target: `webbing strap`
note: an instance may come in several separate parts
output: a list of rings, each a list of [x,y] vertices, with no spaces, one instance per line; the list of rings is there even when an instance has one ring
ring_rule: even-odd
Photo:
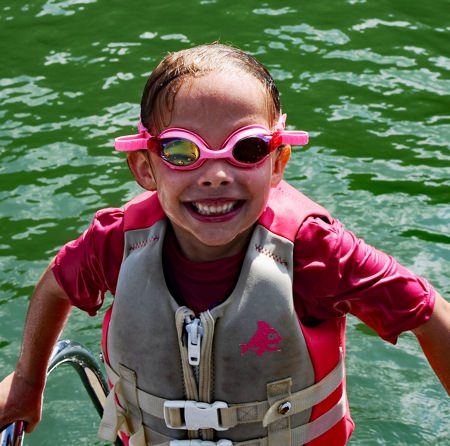
[[[164,418],[164,403],[167,399],[161,398],[143,391],[136,387],[137,398],[139,405],[143,412],[145,412],[155,417],[162,419]],[[105,361],[105,368],[109,379],[114,386],[120,377]]]
[[[296,428],[292,430],[292,443],[298,445],[303,445],[313,440],[323,434],[330,429],[342,419],[346,412],[346,395],[344,391],[342,396],[336,405],[319,417],[311,422]]]
[[[281,445],[288,446],[292,446],[291,437],[291,418],[288,415],[272,423],[267,426],[268,442],[269,446],[277,446]],[[268,402],[271,406],[281,399],[285,400],[291,398],[292,378],[287,378],[269,383],[266,386]]]
[[[306,424],[293,429],[290,432],[292,445],[303,445],[313,440],[323,434],[330,429],[343,418],[346,412],[346,397],[344,392],[337,404],[324,414],[312,421]],[[241,442],[232,442],[232,446],[269,446],[269,441],[267,436],[262,438],[254,439]],[[161,435],[158,439],[162,442],[154,442],[155,446],[171,446],[171,441],[173,445],[175,440],[169,440],[168,438]],[[154,433],[151,429],[145,427],[147,438],[151,438]],[[220,444],[220,440],[217,443],[211,442],[213,444]]]
[[[106,399],[101,422],[98,431],[98,436],[102,439],[109,441],[115,441],[119,430],[129,432],[128,427],[126,424],[125,414],[122,408],[116,404],[116,391],[120,391],[121,384],[120,380],[117,380]]]
[[[293,415],[310,408],[324,400],[327,397],[341,384],[344,378],[344,362],[342,354],[337,365],[327,376],[317,383],[307,388],[292,394],[288,398],[280,399],[271,405],[266,401],[250,403],[231,405],[227,408],[220,409],[221,419],[223,426],[232,427],[242,423],[248,423],[262,421],[265,426],[284,417]],[[279,412],[280,405],[288,401],[292,407],[288,411],[283,414]]]
[[[257,422],[262,421],[265,426],[284,417],[293,415],[302,411],[308,409],[321,402],[333,392],[342,382],[344,377],[344,363],[342,355],[337,365],[327,376],[317,383],[305,389],[294,393],[289,396],[288,400],[284,399],[279,400],[269,406],[268,401],[246,403],[231,405],[229,407],[218,409],[220,414],[221,426],[225,428],[230,428],[239,424]],[[136,389],[140,408],[145,412],[155,417],[162,419],[164,418],[164,403],[166,400],[138,389]],[[119,375],[112,368],[105,364],[108,377],[114,385],[119,379]],[[181,415],[178,409],[170,409],[169,414],[175,426],[177,420],[181,420]],[[289,402],[292,405],[288,412],[281,414],[278,407],[285,402]]]
[[[293,429],[291,431],[291,441],[293,445],[303,445],[313,440],[323,434],[330,429],[342,419],[346,412],[346,397],[344,392],[337,404],[324,414],[311,422]],[[232,442],[233,446],[269,446],[268,436],[263,438],[255,439],[242,442]]]
[[[298,392],[294,393],[287,398],[279,400],[271,405],[263,419],[263,426],[267,426],[271,423],[287,416],[291,416],[301,412],[314,406],[322,401],[332,393],[342,382],[344,378],[344,363],[342,355],[337,365],[327,376],[317,383],[309,387]],[[284,412],[279,410],[281,404],[289,402],[290,406],[289,410]]]
[[[111,441],[115,441],[119,431],[125,432],[129,436],[129,446],[146,446],[146,442],[144,428],[140,411],[134,418],[130,419],[126,417],[126,410],[116,403],[116,399],[120,399],[120,395],[126,395],[128,400],[134,405],[138,405],[137,396],[136,378],[134,372],[126,368],[121,366],[121,376],[115,375],[115,382],[106,400],[102,418],[98,432],[98,436],[103,439]]]
[[[346,410],[346,398],[344,392],[337,404],[324,414],[312,421],[299,427],[292,429],[290,433],[291,437],[291,441],[293,445],[303,445],[317,438],[330,429],[344,417]],[[232,442],[232,446],[269,446],[269,440],[267,436],[262,438],[249,440],[241,442]],[[167,441],[154,445],[156,446],[171,446],[171,441]],[[216,442],[211,442],[211,444],[220,445],[220,441]],[[174,441],[172,444],[177,444]]]
[[[246,403],[234,405],[219,410],[222,424],[225,427],[233,427],[239,424],[257,422],[262,421],[270,406],[267,400],[261,402]]]

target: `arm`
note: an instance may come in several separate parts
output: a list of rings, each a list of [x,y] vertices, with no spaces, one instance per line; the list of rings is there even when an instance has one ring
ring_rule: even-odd
[[[26,432],[32,432],[41,418],[42,397],[46,380],[47,365],[53,348],[66,322],[72,306],[66,295],[56,281],[51,270],[47,268],[37,284],[31,300],[26,319],[21,352],[15,371],[5,378],[0,384],[0,427],[17,420],[23,420],[27,423]]]
[[[436,300],[433,312],[429,320],[412,331],[416,335],[427,358],[434,371],[441,381],[447,392],[450,396],[450,304],[436,292]]]

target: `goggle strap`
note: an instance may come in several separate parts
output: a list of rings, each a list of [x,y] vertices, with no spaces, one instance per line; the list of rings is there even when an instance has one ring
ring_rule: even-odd
[[[135,151],[140,150],[147,149],[148,145],[147,146],[148,138],[141,133],[136,135],[128,135],[116,138],[115,141],[115,150],[120,151]]]
[[[115,150],[120,151],[131,151],[144,150],[148,148],[148,141],[152,136],[143,124],[140,119],[137,125],[139,133],[134,135],[128,135],[116,138],[115,141]]]
[[[303,131],[284,131],[279,133],[279,136],[282,144],[299,145],[304,145],[308,144],[309,138],[309,136],[307,132]]]

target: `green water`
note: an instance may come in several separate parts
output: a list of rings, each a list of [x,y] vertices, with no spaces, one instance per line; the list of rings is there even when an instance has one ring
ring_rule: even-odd
[[[22,1],[0,0],[0,147],[1,153],[0,188],[0,376],[12,370],[20,347],[23,321],[32,288],[44,267],[64,242],[77,236],[87,225],[98,208],[120,205],[140,190],[132,181],[122,157],[111,150],[113,137],[131,132],[138,117],[138,104],[145,79],[157,61],[169,51],[215,40],[232,43],[258,56],[276,77],[289,125],[310,131],[311,145],[295,152],[286,176],[295,186],[322,204],[365,240],[397,257],[403,264],[429,279],[447,298],[450,290],[449,245],[450,158],[449,1],[415,2],[402,0],[266,1],[186,0],[182,1],[54,0]],[[348,329],[348,381],[350,405],[357,427],[350,446],[450,445],[450,401],[429,368],[411,334],[402,335],[397,348],[383,342],[352,317]],[[44,419],[35,433],[26,437],[26,445],[101,445],[95,436],[98,418],[72,370],[61,369],[51,376],[45,396]],[[63,336],[79,341],[98,353],[101,320],[75,311]]]

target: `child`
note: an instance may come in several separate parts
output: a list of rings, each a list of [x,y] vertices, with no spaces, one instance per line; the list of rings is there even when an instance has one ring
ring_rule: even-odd
[[[147,191],[120,209],[101,210],[82,237],[64,246],[37,284],[27,318],[22,350],[15,372],[7,377],[0,385],[0,425],[22,418],[31,432],[39,421],[48,357],[73,305],[95,315],[107,290],[116,297],[104,320],[103,345],[106,367],[112,387],[99,431],[101,437],[113,441],[119,431],[127,434],[131,445],[285,445],[344,446],[354,429],[346,400],[344,362],[344,334],[346,313],[354,314],[378,332],[380,336],[394,344],[400,332],[411,330],[416,334],[430,362],[446,388],[450,391],[450,305],[424,280],[346,231],[327,211],[281,180],[290,155],[290,144],[306,144],[306,132],[285,131],[276,85],[267,70],[254,58],[234,48],[212,43],[168,55],[152,73],[143,92],[139,133],[116,139],[116,150],[127,151],[127,161],[136,181]]]

